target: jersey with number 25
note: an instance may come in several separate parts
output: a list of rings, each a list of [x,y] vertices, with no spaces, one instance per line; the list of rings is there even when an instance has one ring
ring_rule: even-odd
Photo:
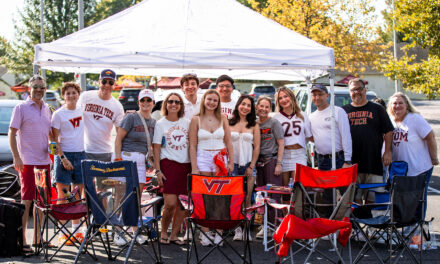
[[[304,120],[300,118],[295,115],[289,116],[283,112],[279,112],[272,117],[277,120],[281,123],[284,133],[284,145],[286,146],[298,144],[305,148],[306,142],[306,138],[310,137],[312,136],[310,128],[310,123],[307,117],[304,112],[301,112],[304,118]]]

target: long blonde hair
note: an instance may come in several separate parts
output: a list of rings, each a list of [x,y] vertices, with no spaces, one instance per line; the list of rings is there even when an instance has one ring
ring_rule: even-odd
[[[291,98],[292,106],[294,113],[298,117],[304,120],[304,118],[301,112],[301,110],[298,103],[296,98],[293,92],[288,88],[284,86],[283,86],[279,88],[278,89],[275,95],[276,112],[284,111],[279,103],[279,96],[280,92],[284,92],[285,93]]]
[[[204,103],[207,96],[211,94],[215,94],[217,96],[218,100],[218,104],[215,110],[214,109],[214,114],[217,120],[220,121],[221,121],[221,105],[220,96],[218,92],[214,89],[210,89],[204,93],[201,100],[200,108],[200,112],[197,114],[195,115],[200,116],[204,116],[206,112],[206,109]]]
[[[389,99],[388,105],[387,109],[389,114],[393,116],[395,116],[395,113],[393,112],[392,105],[392,99],[397,98],[399,97],[403,99],[407,106],[407,112],[410,113],[419,113],[414,106],[408,96],[401,92],[395,92]]]

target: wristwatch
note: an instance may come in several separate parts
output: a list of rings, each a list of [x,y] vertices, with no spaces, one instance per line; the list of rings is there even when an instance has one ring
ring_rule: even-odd
[[[67,159],[66,158],[64,154],[60,156],[61,160]]]
[[[352,165],[352,162],[350,161],[346,161],[343,163],[349,164],[347,165]]]

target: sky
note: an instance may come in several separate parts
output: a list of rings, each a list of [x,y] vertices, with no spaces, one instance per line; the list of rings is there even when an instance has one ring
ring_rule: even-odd
[[[17,9],[22,7],[24,3],[24,0],[0,0],[0,36],[5,37],[9,41],[14,39],[14,29],[13,18],[18,19],[18,14]],[[382,15],[381,17],[380,11],[386,8],[385,0],[372,0],[375,2],[376,10],[377,15],[379,19],[377,20],[381,21]]]

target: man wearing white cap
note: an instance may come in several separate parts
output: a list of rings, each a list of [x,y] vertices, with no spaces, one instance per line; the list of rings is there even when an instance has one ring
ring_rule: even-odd
[[[115,143],[114,160],[128,160],[136,162],[137,166],[140,188],[142,191],[146,180],[146,171],[147,167],[151,166],[147,160],[148,156],[152,157],[152,148],[151,141],[154,135],[154,128],[156,123],[155,119],[151,118],[151,112],[154,106],[154,95],[152,91],[148,89],[145,89],[140,91],[138,98],[139,111],[128,114],[124,117],[117,132]],[[114,240],[115,244],[119,246],[125,245],[127,240],[122,238],[123,237],[116,233]],[[140,234],[137,238],[139,244],[145,243],[145,240]]]

